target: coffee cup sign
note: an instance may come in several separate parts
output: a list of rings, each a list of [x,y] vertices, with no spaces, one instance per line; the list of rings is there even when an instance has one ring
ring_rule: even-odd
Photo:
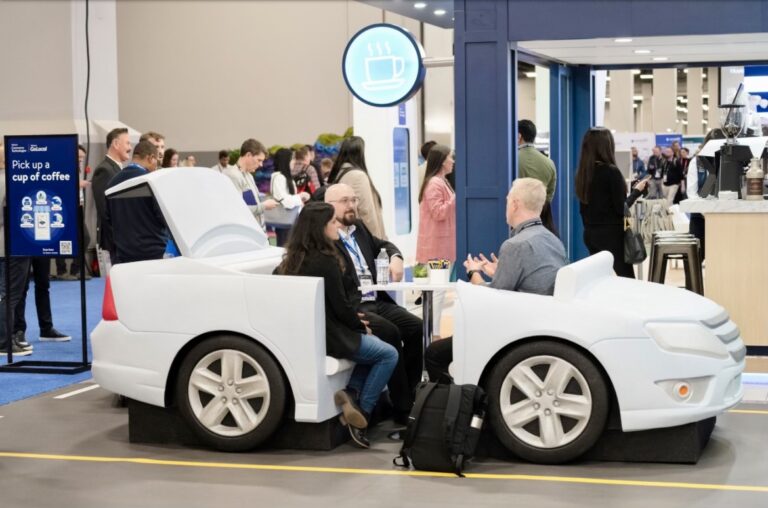
[[[345,49],[342,66],[344,78],[350,91],[360,100],[372,106],[387,107],[396,105],[409,99],[419,90],[423,82],[425,71],[422,61],[423,51],[420,45],[406,29],[390,24],[377,24],[366,27],[352,37]]]

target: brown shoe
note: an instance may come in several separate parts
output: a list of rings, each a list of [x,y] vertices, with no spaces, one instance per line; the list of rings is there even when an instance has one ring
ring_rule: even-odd
[[[343,390],[338,390],[334,396],[334,403],[341,408],[343,416],[342,422],[350,425],[359,429],[363,429],[367,427],[368,423],[363,411],[359,408],[347,391]]]

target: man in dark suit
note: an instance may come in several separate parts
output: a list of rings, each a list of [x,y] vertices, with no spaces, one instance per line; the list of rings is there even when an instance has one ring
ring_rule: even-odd
[[[363,315],[374,335],[395,347],[399,354],[399,359],[388,385],[394,409],[394,418],[397,423],[405,424],[413,403],[414,390],[421,378],[423,364],[422,337],[422,320],[396,304],[386,292],[362,293],[358,291],[348,297]],[[357,211],[358,200],[352,188],[344,183],[328,187],[324,200],[333,205],[336,211],[336,218],[341,224],[339,231],[340,238],[336,243],[337,251],[346,259],[344,277],[353,279],[355,288],[360,287],[359,276],[366,270],[371,273],[373,284],[378,283],[374,260],[383,247],[389,256],[391,281],[400,281],[403,275],[403,260],[400,250],[392,243],[375,237],[358,218]]]
[[[100,248],[109,252],[111,258],[115,259],[115,247],[111,228],[106,221],[107,210],[105,193],[112,178],[120,172],[123,164],[131,159],[131,144],[127,128],[116,128],[108,133],[106,142],[107,146],[107,153],[105,159],[95,168],[91,182],[94,199],[97,212],[97,243]]]

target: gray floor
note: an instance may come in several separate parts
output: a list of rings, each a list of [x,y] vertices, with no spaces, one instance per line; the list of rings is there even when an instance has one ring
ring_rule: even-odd
[[[623,508],[706,507],[738,506],[743,508],[768,506],[768,404],[743,404],[736,409],[756,412],[723,414],[701,461],[696,466],[613,463],[586,463],[555,467],[491,461],[476,462],[467,472],[498,477],[461,479],[387,474],[397,470],[390,463],[399,446],[386,440],[384,427],[373,433],[375,449],[364,451],[345,445],[331,452],[257,452],[246,454],[228,454],[169,446],[136,445],[128,443],[127,410],[111,407],[112,396],[99,388],[57,401],[53,397],[91,384],[86,383],[0,408],[0,507],[49,507],[199,507],[247,505],[288,507],[365,506],[482,506],[529,507],[619,506]],[[155,459],[161,463],[129,462],[124,459]],[[744,486],[746,491],[728,490],[728,486]],[[339,468],[362,469],[367,471],[338,471]],[[279,470],[286,466],[310,470]],[[329,472],[311,468],[337,468]],[[271,466],[257,470],[253,465]]]

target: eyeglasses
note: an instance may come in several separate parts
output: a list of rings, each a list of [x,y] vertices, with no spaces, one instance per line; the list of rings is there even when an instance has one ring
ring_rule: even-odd
[[[328,201],[331,203],[340,203],[346,206],[351,204],[355,205],[359,204],[359,200],[360,201],[358,197],[344,197],[344,198]]]

